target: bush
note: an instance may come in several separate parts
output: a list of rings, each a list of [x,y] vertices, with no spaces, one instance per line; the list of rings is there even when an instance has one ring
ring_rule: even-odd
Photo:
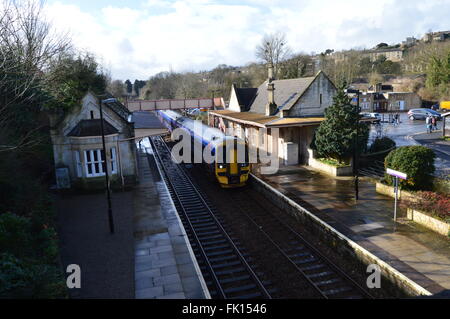
[[[337,167],[344,167],[350,165],[349,163],[343,162],[340,161],[332,158],[320,158],[317,160],[328,165],[334,166]]]
[[[391,139],[387,137],[383,137],[381,138],[377,138],[374,140],[369,148],[369,153],[375,153],[380,152],[394,148],[396,145],[396,143]]]
[[[402,206],[412,208],[423,212],[428,213],[446,221],[450,222],[450,200],[449,196],[445,194],[441,194],[434,192],[424,191],[426,192],[417,192],[416,195],[420,200],[408,201],[402,201]]]
[[[431,190],[433,185],[433,174],[435,170],[434,162],[435,156],[434,151],[423,146],[406,146],[404,147],[400,147],[390,152],[385,160],[385,168],[389,168],[406,173],[408,176],[408,180],[401,180],[399,184],[401,188],[412,190]],[[385,174],[385,181],[390,185],[394,185],[394,179],[392,176]]]
[[[62,274],[56,266],[25,259],[20,259],[9,253],[4,253],[0,255],[0,298],[58,298],[66,296],[66,289]]]
[[[66,294],[63,275],[58,263],[59,252],[57,238],[54,228],[46,224],[40,224],[36,221],[47,219],[49,214],[43,209],[34,212],[32,217],[19,216],[11,213],[0,214],[0,266],[0,298],[50,298],[65,297]],[[42,216],[39,218],[35,216]]]

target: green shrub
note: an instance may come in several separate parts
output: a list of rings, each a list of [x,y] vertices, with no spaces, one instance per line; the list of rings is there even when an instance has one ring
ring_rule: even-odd
[[[59,250],[58,246],[57,235],[53,227],[46,224],[39,224],[39,221],[47,221],[51,213],[45,211],[43,207],[35,211],[32,217],[19,216],[11,213],[0,214],[0,298],[50,298],[65,297],[66,293],[64,283],[64,278],[58,263]]]
[[[400,147],[390,152],[385,161],[385,168],[389,168],[403,172],[408,175],[408,180],[400,180],[400,187],[405,189],[416,190],[431,190],[433,185],[433,174],[435,170],[434,162],[435,154],[433,150],[423,146],[406,146],[404,147]],[[392,176],[385,174],[384,180],[390,185],[394,185],[394,179]]]
[[[26,259],[20,259],[9,253],[4,253],[0,255],[0,298],[57,298],[66,297],[67,293],[63,276],[60,270],[54,265],[50,265]]]
[[[30,222],[28,218],[9,213],[0,214],[0,252],[9,252],[17,256],[21,256],[28,253],[31,247],[30,246],[32,243],[30,236]]]
[[[333,166],[338,167],[343,167],[348,166],[351,164],[344,162],[342,162],[336,159],[330,158],[319,158],[318,160],[323,163]]]
[[[334,96],[332,105],[325,109],[325,115],[326,119],[321,123],[315,132],[311,147],[317,154],[317,158],[332,158],[342,162],[349,159],[355,151],[359,153],[364,152],[366,149],[369,133],[369,129],[366,123],[359,122],[360,118],[359,111],[356,107],[351,104],[351,101],[344,91],[344,85],[337,90],[337,94]]]
[[[377,138],[374,140],[369,148],[369,153],[375,153],[384,151],[395,147],[396,145],[396,143],[391,139],[387,137],[383,137],[381,138]]]

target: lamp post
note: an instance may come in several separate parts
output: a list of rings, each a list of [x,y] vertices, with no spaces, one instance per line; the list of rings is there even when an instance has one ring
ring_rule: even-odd
[[[357,95],[357,101],[356,108],[358,115],[356,122],[356,134],[354,140],[353,162],[354,185],[355,193],[355,199],[358,200],[359,198],[359,184],[358,163],[358,147],[359,125],[359,115],[360,109],[359,104],[359,99],[360,91],[356,89],[345,89],[346,93],[352,93]]]
[[[106,153],[105,137],[104,133],[103,116],[103,112],[102,105],[105,103],[109,103],[118,101],[114,98],[108,98],[110,99],[101,100],[100,103],[100,111],[101,129],[102,139],[103,151],[105,166],[105,177],[107,194],[108,212],[108,216],[110,231],[111,234],[114,234],[114,226],[112,210],[111,199],[109,180],[108,165]]]

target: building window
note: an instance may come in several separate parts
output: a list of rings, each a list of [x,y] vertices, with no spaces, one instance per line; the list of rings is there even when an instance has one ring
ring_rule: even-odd
[[[321,92],[319,96],[320,104],[322,104],[322,96]]]
[[[102,149],[97,149],[93,150],[84,150],[85,163],[86,175],[88,177],[93,177],[104,176],[106,170],[105,157],[104,153]],[[115,147],[110,148],[110,158],[108,162],[110,163],[110,170],[111,174],[117,174],[118,170],[117,167],[117,152]],[[79,160],[79,156],[75,155],[77,162],[77,170],[78,178],[82,176],[81,172],[82,164],[78,164]],[[80,167],[79,170],[81,171],[78,171],[78,166]]]
[[[111,167],[111,172],[112,174],[116,174],[117,172],[116,154],[116,148],[114,147],[112,148],[111,149]]]
[[[90,119],[94,119],[94,111],[90,111]]]
[[[86,150],[84,151],[85,159],[86,175],[87,177],[91,177],[104,176],[105,174],[105,167],[106,169],[104,158],[105,160],[105,156],[103,150],[99,149],[95,149],[97,150]]]
[[[76,166],[76,173],[77,177],[81,178],[82,176],[82,164],[80,159],[80,155],[79,151],[74,151],[75,160]]]

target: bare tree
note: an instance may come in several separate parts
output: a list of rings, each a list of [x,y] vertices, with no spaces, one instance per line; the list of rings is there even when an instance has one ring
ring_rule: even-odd
[[[274,68],[274,76],[277,77],[280,67],[280,63],[286,59],[291,54],[291,50],[287,45],[286,37],[284,33],[277,32],[272,34],[266,34],[263,38],[261,44],[257,46],[256,51],[256,57],[269,64],[270,62]]]
[[[38,100],[42,102],[44,97],[40,94],[43,84],[43,76],[52,58],[71,48],[70,38],[65,35],[58,36],[52,32],[51,25],[42,18],[43,1],[25,0],[21,1],[3,0],[1,4],[0,23],[0,151],[15,150],[34,145],[40,141],[33,138],[35,132],[40,129],[39,125],[27,128],[11,127],[17,124],[22,110],[17,109],[25,105],[34,103]]]
[[[110,82],[107,88],[108,91],[114,96],[118,98],[121,98],[125,93],[125,84],[120,80],[115,80],[111,82]]]

